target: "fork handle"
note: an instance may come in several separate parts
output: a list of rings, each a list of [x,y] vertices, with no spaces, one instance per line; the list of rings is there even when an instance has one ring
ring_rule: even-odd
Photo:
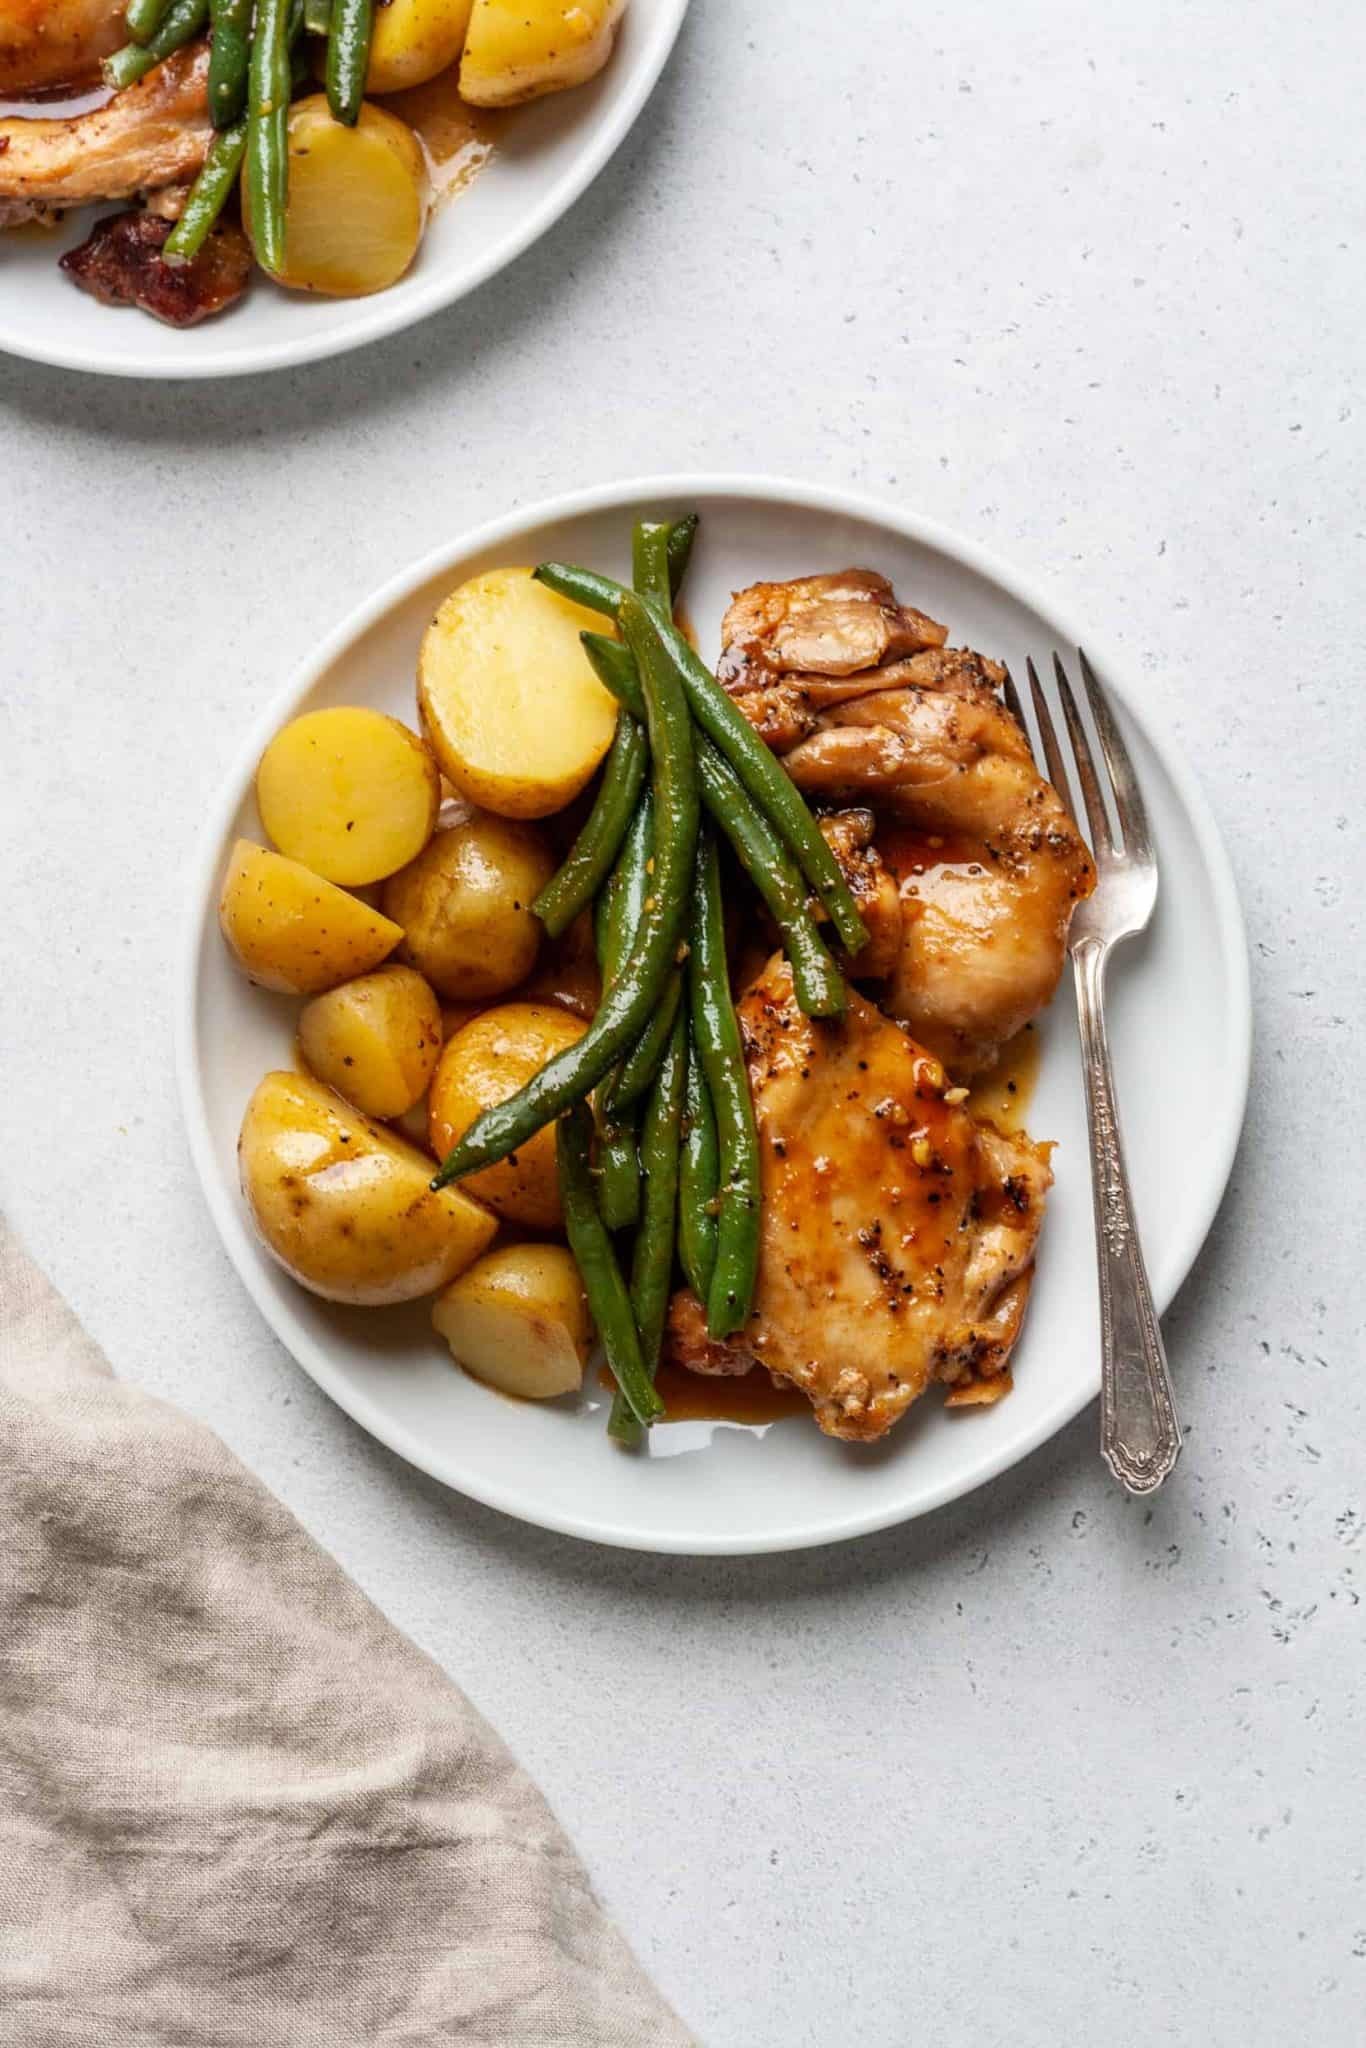
[[[1182,1447],[1174,1394],[1141,1247],[1123,1151],[1104,1013],[1104,982],[1108,948],[1101,942],[1082,942],[1073,951],[1088,1114],[1100,1298],[1102,1352],[1101,1453],[1111,1472],[1132,1495],[1153,1493],[1172,1472]]]

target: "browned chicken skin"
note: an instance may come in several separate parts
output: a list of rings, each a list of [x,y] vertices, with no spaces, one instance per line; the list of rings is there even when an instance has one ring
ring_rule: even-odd
[[[96,77],[101,61],[128,40],[124,16],[126,0],[0,0],[0,98],[21,99],[80,85]]]
[[[958,1074],[976,1073],[1050,1000],[1060,976],[1071,910],[1095,887],[1092,860],[1059,796],[1035,768],[1027,739],[997,694],[1005,672],[971,651],[927,643],[929,627],[888,623],[924,617],[896,606],[884,579],[859,571],[758,587],[735,598],[723,626],[722,677],[751,722],[780,754],[793,780],[813,799],[869,805],[877,816],[877,846],[900,883],[902,919],[899,955],[890,971],[871,949],[853,968],[860,978],[887,975],[883,1005]],[[793,632],[775,592],[799,591],[800,631]],[[853,659],[882,649],[875,665],[856,671]],[[787,665],[797,653],[810,667],[800,672]],[[912,652],[905,643],[919,631],[922,643]]]
[[[948,1085],[940,1063],[854,992],[842,1020],[812,1021],[796,1005],[787,962],[776,954],[743,997],[739,1012],[760,1139],[762,1174],[762,1248],[753,1312],[742,1334],[727,1346],[707,1344],[697,1305],[687,1294],[675,1298],[670,1317],[671,1354],[697,1370],[738,1370],[756,1361],[806,1392],[823,1432],[865,1441],[882,1435],[935,1378],[951,1385],[960,1401],[980,1401],[1007,1387],[1006,1366],[1024,1316],[1049,1173],[1046,1149],[977,1124]]]
[[[71,119],[12,119],[0,121],[0,229],[33,217],[92,201],[121,199],[188,180],[199,171],[212,134],[207,105],[208,44],[199,44],[176,53],[102,107]]]

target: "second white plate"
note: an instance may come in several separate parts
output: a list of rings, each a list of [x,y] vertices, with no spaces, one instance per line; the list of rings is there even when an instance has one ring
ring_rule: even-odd
[[[406,328],[468,293],[511,262],[561,216],[606,164],[629,130],[664,68],[689,0],[630,0],[609,63],[589,85],[526,105],[501,124],[497,153],[467,191],[438,206],[411,272],[388,291],[358,299],[330,299],[284,291],[257,277],[240,304],[204,326],[178,331],[136,311],[105,306],[74,287],[58,268],[58,256],[83,240],[103,208],[78,209],[52,234],[0,234],[0,350],[71,369],[117,376],[160,378],[223,377],[291,366],[335,355]]]
[[[191,1145],[213,1215],[241,1275],[282,1343],[347,1412],[395,1451],[453,1487],[530,1522],[607,1543],[676,1553],[776,1551],[846,1538],[916,1516],[987,1481],[1051,1436],[1099,1391],[1098,1319],[1083,1097],[1070,986],[1042,1022],[1043,1060],[1028,1122],[1032,1135],[1056,1140],[1055,1175],[1027,1327],[1015,1358],[1015,1393],[994,1408],[947,1414],[933,1393],[877,1447],[826,1440],[803,1415],[756,1430],[715,1422],[660,1425],[644,1454],[622,1453],[606,1439],[600,1391],[573,1407],[510,1403],[459,1373],[431,1333],[426,1304],[401,1311],[345,1311],[310,1297],[290,1282],[255,1241],[238,1193],[234,1146],[244,1103],[265,1070],[291,1064],[294,1005],[251,988],[231,964],[216,927],[216,893],[233,836],[259,834],[251,777],[265,741],[292,714],[324,703],[370,702],[412,722],[415,659],[422,630],[451,586],[490,565],[559,556],[625,575],[633,518],[703,514],[685,602],[710,660],[729,593],[752,580],[857,564],[883,570],[903,597],[949,623],[951,637],[1024,669],[1025,656],[1075,649],[1078,630],[1004,567],[929,523],[831,491],[761,480],[671,478],[610,486],[509,517],[445,544],[357,610],[292,680],[249,737],[212,815],[195,869],[178,1023],[179,1070]],[[1111,982],[1111,1033],[1137,1205],[1159,1308],[1167,1306],[1202,1244],[1227,1180],[1245,1107],[1250,1055],[1250,1006],[1244,933],[1227,859],[1202,796],[1131,682],[1088,631],[1081,639],[1115,697],[1147,799],[1164,883],[1151,930],[1119,955]]]

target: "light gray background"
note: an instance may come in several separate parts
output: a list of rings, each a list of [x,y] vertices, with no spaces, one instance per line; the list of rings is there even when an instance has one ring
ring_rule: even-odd
[[[21,1230],[124,1374],[206,1416],[398,1622],[460,1679],[542,1781],[635,1944],[712,2048],[905,2043],[1358,2042],[1366,2000],[1363,1809],[1362,1120],[1363,421],[1363,26],[1346,0],[853,6],[695,3],[674,61],[627,147],[559,232],[461,308],[351,359],[253,383],[147,389],[0,363],[5,950],[0,1192]],[[1119,1499],[1095,1459],[1093,1415],[992,1489],[905,1531],[790,1560],[691,1563],[601,1552],[508,1523],[408,1472],[336,1413],[271,1340],[220,1252],[190,1173],[172,1082],[168,1020],[185,863],[207,800],[246,724],[322,631],[391,571],[469,523],[582,482],[687,466],[765,469],[861,487],[962,528],[1038,574],[1131,656],[1203,777],[1232,849],[1251,933],[1258,1039],[1250,1118],[1226,1206],[1166,1329],[1191,1436],[1177,1480],[1151,1509]]]

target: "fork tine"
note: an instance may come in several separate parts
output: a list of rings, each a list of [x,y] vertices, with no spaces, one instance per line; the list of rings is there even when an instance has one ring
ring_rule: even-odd
[[[1138,860],[1151,861],[1153,854],[1145,806],[1129,754],[1105,694],[1083,650],[1078,649],[1082,679],[1108,771],[1126,854]]]
[[[1059,656],[1055,651],[1053,659],[1060,700],[1072,747],[1073,756],[1090,826],[1093,851],[1097,858],[1114,853],[1113,839],[1099,779],[1091,750],[1067,674]]]
[[[1046,762],[1048,775],[1065,809],[1075,822],[1072,790],[1056,729],[1033,660],[1029,657],[1026,664],[1032,703]]]
[[[1028,740],[1029,730],[1020,696],[1012,675],[1007,666],[1004,672],[1002,691],[1007,708]]]

